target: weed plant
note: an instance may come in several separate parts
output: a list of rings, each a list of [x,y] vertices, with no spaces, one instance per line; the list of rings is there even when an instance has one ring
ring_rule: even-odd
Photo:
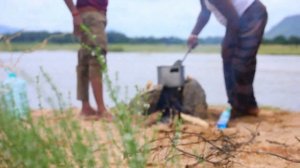
[[[148,148],[146,136],[144,136],[139,122],[133,120],[133,115],[140,115],[140,112],[128,107],[125,103],[120,101],[118,93],[119,88],[115,87],[108,74],[106,65],[100,48],[96,47],[94,48],[81,44],[84,47],[90,50],[97,58],[102,65],[103,69],[104,81],[107,87],[110,97],[113,101],[115,106],[113,113],[115,117],[113,123],[106,123],[102,121],[90,122],[91,128],[89,129],[81,127],[82,122],[74,116],[73,109],[65,103],[65,99],[59,90],[51,80],[51,78],[41,67],[42,76],[47,82],[54,93],[55,97],[48,101],[52,106],[53,113],[49,112],[40,112],[44,114],[37,116],[31,112],[23,118],[13,115],[14,111],[7,107],[3,94],[1,92],[0,107],[0,167],[7,168],[19,167],[23,168],[58,167],[68,168],[81,167],[85,168],[100,167],[122,167],[141,168],[146,166],[147,162]],[[38,96],[40,102],[43,96],[41,86],[37,86]],[[94,37],[86,26],[81,26],[82,30],[89,35],[93,39]],[[106,137],[101,137],[98,133],[100,130],[104,132]],[[39,103],[40,110],[44,110],[42,104]],[[36,77],[37,83],[39,83],[41,77]],[[115,127],[117,131],[117,135],[112,131]],[[54,107],[55,101],[58,105],[58,108]],[[111,150],[113,148],[118,150]]]

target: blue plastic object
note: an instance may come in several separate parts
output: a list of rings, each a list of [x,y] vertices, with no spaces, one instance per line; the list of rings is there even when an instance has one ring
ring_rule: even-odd
[[[229,120],[230,120],[231,112],[231,108],[227,108],[226,110],[222,112],[217,122],[217,128],[222,130],[226,128],[227,128]]]
[[[19,78],[18,78],[16,74],[12,72],[8,72],[8,76],[7,77],[3,82],[2,87],[3,87],[4,99],[7,111],[21,117],[26,116],[27,113],[28,115],[29,110],[29,106],[27,94],[27,88],[26,83],[23,79]]]

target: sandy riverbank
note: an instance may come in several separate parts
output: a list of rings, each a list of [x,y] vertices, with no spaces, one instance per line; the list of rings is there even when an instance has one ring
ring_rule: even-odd
[[[276,167],[284,167],[295,168],[300,167],[300,113],[273,109],[263,109],[258,117],[246,117],[234,120],[230,122],[230,126],[222,132],[218,131],[215,127],[215,117],[211,117],[208,121],[211,127],[205,129],[189,123],[185,123],[180,126],[180,138],[174,145],[174,126],[167,124],[156,124],[151,126],[139,128],[143,135],[137,137],[145,136],[152,140],[150,144],[150,153],[148,161],[148,167],[173,167],[170,161],[172,157],[176,158],[176,164],[179,167],[187,167],[191,166],[198,167],[221,167],[226,165],[229,167],[271,168]],[[78,116],[78,109],[74,109],[74,118],[79,121],[81,127],[87,130],[95,130],[100,137],[106,137],[101,139],[101,144],[105,143],[112,152],[116,158],[119,150],[114,143],[116,143],[122,146],[118,135],[118,131],[114,123],[105,123],[105,128],[102,121],[88,121],[84,120]],[[210,107],[209,110],[212,114],[219,113],[222,108],[214,107]],[[110,128],[110,133],[116,142],[112,143],[111,139],[107,138],[107,128]],[[46,114],[46,112],[36,111],[31,114],[36,117]],[[111,166],[114,167],[114,161],[111,161]],[[171,152],[171,146],[176,149]],[[220,164],[212,164],[209,162],[215,162]],[[195,155],[203,157],[201,158],[196,158]],[[140,139],[141,144],[145,140]],[[135,127],[138,126],[134,124],[131,126]],[[123,154],[119,153],[120,157]]]

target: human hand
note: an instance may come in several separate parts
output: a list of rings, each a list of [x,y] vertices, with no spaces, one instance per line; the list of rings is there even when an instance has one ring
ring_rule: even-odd
[[[80,26],[83,22],[81,17],[78,11],[76,13],[76,11],[72,13],[73,17],[73,22],[74,28],[73,33],[75,36],[80,38],[82,33],[81,28],[80,30]]]
[[[188,44],[189,48],[193,49],[194,48],[198,45],[198,36],[196,35],[191,34],[188,39],[187,42],[187,46]]]

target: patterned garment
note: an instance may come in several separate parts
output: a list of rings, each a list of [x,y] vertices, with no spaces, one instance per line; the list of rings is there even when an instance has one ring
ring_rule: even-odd
[[[256,0],[245,12],[240,19],[240,24],[239,41],[237,45],[230,48],[230,52],[222,52],[224,75],[226,88],[228,99],[228,101],[231,105],[233,109],[241,113],[249,113],[250,109],[257,108],[257,103],[254,94],[253,84],[256,68],[256,55],[263,37],[264,31],[267,21],[267,13],[265,7],[260,1]],[[231,38],[226,36],[224,37]]]
[[[77,77],[77,96],[78,100],[88,100],[89,96],[89,90],[88,92],[89,84],[89,79],[95,76],[102,76],[101,70],[101,66],[97,60],[96,56],[92,55],[91,51],[83,47],[79,50],[78,54]],[[107,49],[107,39],[105,31],[106,23],[106,15],[102,13],[94,11],[86,12],[81,14],[84,24],[88,27],[93,37],[92,39],[88,34],[84,33],[81,38],[80,41],[91,48],[97,47],[97,46],[101,48],[104,56],[105,56]]]

